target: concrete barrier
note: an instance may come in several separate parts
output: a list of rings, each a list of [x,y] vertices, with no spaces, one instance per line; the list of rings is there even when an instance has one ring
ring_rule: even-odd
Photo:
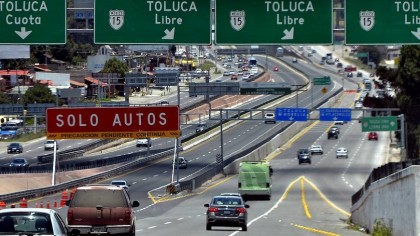
[[[351,217],[352,222],[365,228],[372,232],[376,222],[380,222],[387,227],[391,229],[392,235],[405,236],[411,236],[420,235],[420,220],[419,216],[420,210],[420,166],[413,165],[396,173],[372,183],[363,195],[361,199],[354,204],[351,209],[352,216]]]

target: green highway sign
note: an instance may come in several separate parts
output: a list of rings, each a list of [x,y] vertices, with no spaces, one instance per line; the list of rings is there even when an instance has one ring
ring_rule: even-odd
[[[314,78],[313,81],[314,85],[329,85],[331,84],[331,80],[329,76],[324,76],[326,77]]]
[[[398,129],[397,118],[396,116],[381,116],[377,117],[363,117],[361,121],[362,125],[362,132],[379,131],[395,131]]]
[[[240,95],[283,95],[290,94],[291,92],[291,87],[290,83],[276,82],[257,82],[253,83],[245,82],[241,82],[240,85]]]
[[[210,0],[194,0],[172,1],[161,0],[156,1],[120,0],[95,0],[94,40],[96,44],[204,44],[206,45],[211,44],[211,23],[210,19],[211,13]]]
[[[332,44],[333,40],[332,19],[332,0],[324,0],[320,1],[308,0],[303,0],[299,1],[293,0],[275,1],[259,0],[237,1],[215,0],[215,44],[224,45],[235,45],[242,44],[265,45],[279,44],[283,45],[306,44]]]
[[[66,0],[46,0],[34,1],[12,0],[0,1],[0,44],[65,44],[67,32],[66,31]]]
[[[420,44],[420,17],[419,13],[420,7],[418,2],[410,1],[378,0],[361,1],[359,0],[345,0],[345,7],[345,44],[350,45],[375,45],[380,44],[384,45],[389,44]]]

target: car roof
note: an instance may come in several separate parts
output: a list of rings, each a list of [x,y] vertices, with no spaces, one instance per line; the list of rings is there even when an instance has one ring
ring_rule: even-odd
[[[42,208],[6,208],[8,209],[4,209],[0,210],[0,213],[17,212],[37,212],[50,214],[51,213],[56,211],[52,209]]]

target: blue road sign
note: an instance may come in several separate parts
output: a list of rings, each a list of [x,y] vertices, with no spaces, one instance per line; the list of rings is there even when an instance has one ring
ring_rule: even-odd
[[[351,121],[351,109],[349,108],[320,108],[320,121]]]
[[[276,108],[275,113],[275,117],[276,121],[307,121],[308,113],[308,109],[304,108]]]

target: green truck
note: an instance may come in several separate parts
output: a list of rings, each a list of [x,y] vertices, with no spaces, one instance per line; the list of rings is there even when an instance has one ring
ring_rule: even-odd
[[[240,167],[238,181],[238,191],[243,198],[256,197],[266,197],[269,201],[271,198],[271,188],[272,186],[271,177],[273,173],[273,170],[269,162],[265,161],[244,161],[240,163]]]

